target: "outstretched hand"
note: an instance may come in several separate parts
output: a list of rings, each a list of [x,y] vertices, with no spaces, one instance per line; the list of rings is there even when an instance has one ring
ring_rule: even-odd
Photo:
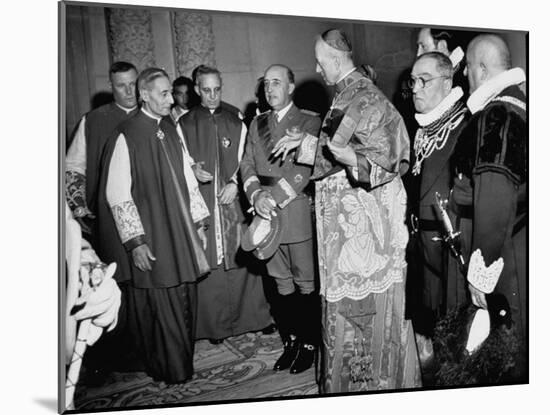
[[[282,161],[285,160],[289,152],[295,149],[300,146],[302,142],[306,135],[305,133],[298,131],[298,132],[287,129],[285,132],[286,135],[281,138],[275,145],[271,153],[271,158],[276,158],[282,155]]]

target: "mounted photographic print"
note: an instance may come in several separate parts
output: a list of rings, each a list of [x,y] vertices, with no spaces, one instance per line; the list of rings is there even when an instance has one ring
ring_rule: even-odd
[[[323,399],[329,396],[528,383],[527,255],[528,201],[527,32],[378,22],[64,1],[60,3],[60,169],[63,263],[60,282],[60,412],[90,412],[303,398]]]

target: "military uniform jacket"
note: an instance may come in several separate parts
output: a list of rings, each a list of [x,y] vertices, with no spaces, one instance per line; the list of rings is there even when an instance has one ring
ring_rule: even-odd
[[[269,191],[280,209],[278,214],[282,214],[283,228],[281,243],[292,243],[304,241],[312,237],[312,225],[310,199],[304,192],[310,178],[312,170],[311,166],[299,164],[295,161],[295,153],[291,152],[282,163],[280,156],[274,160],[269,156],[275,144],[284,136],[286,130],[296,126],[302,131],[316,136],[319,132],[321,121],[317,114],[297,108],[293,103],[286,115],[276,124],[274,111],[267,111],[255,117],[250,126],[244,155],[240,165],[240,170],[246,195],[249,200],[256,191],[263,188]]]

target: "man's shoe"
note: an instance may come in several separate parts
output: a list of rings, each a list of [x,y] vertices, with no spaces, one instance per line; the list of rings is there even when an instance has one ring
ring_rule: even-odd
[[[218,345],[222,343],[223,343],[224,339],[209,339],[210,344],[214,345]]]
[[[292,364],[296,357],[298,350],[299,345],[296,338],[292,339],[292,338],[284,342],[284,349],[283,353],[276,362],[273,368],[274,370],[279,371],[288,369]]]
[[[312,365],[314,361],[315,355],[315,346],[306,343],[300,345],[296,357],[292,363],[290,369],[290,374],[297,374],[305,371],[309,369]]]

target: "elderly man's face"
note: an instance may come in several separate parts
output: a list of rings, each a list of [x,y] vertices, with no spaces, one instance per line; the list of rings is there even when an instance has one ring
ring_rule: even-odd
[[[264,89],[267,101],[271,108],[278,111],[286,107],[291,101],[291,95],[294,90],[295,85],[289,82],[288,76],[286,68],[275,66],[267,70],[264,76]]]
[[[413,99],[416,111],[423,114],[427,113],[434,109],[450,92],[452,87],[452,81],[446,77],[442,77],[443,74],[438,71],[437,67],[436,60],[431,58],[422,58],[414,64],[411,74],[411,78],[417,81],[412,89],[413,95]],[[424,87],[420,87],[422,82],[419,78],[423,79],[425,83]]]
[[[171,85],[169,79],[163,76],[155,79],[154,81],[150,83],[149,88],[141,91],[141,95],[144,102],[145,109],[153,115],[160,117],[170,114],[171,105],[174,103],[171,91]]]
[[[201,104],[205,107],[209,109],[216,109],[220,105],[221,101],[221,94],[222,90],[221,79],[215,74],[206,74],[200,76],[198,80],[198,85],[194,88],[201,99]]]
[[[114,99],[117,104],[125,108],[130,109],[137,105],[136,88],[137,73],[133,68],[128,71],[111,74],[110,81]]]
[[[327,85],[332,85],[337,82],[341,75],[340,70],[336,63],[336,60],[330,50],[328,45],[322,40],[318,40],[315,45],[316,72],[321,74],[324,80]]]

